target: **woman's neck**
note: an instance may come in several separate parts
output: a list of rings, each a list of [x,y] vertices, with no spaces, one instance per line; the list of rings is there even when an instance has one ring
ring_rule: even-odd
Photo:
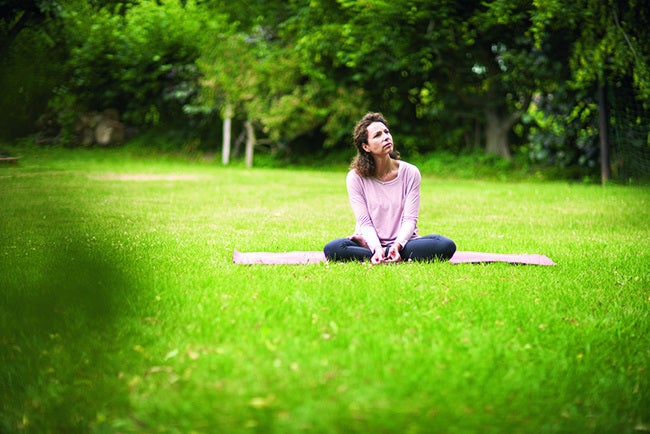
[[[394,174],[391,173],[397,168],[396,161],[389,157],[391,156],[387,156],[381,159],[375,158],[375,177],[379,180],[389,180],[394,179]]]

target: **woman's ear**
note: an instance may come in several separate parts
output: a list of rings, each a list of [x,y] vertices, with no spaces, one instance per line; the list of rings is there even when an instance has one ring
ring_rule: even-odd
[[[366,152],[369,152],[368,148],[368,144],[367,143],[363,143],[362,145],[362,149]]]

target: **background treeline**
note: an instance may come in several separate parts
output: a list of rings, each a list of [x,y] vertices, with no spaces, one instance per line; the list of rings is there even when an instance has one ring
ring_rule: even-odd
[[[600,173],[600,131],[612,145],[611,166],[615,177],[642,177],[648,174],[650,77],[650,10],[643,0],[463,0],[378,0],[242,1],[0,0],[0,68],[0,139],[9,140],[35,134],[40,142],[78,146],[95,144],[85,131],[98,113],[110,113],[108,121],[123,128],[116,141],[146,137],[151,146],[208,151],[221,149],[224,130],[232,124],[234,150],[247,141],[284,159],[346,157],[352,152],[349,143],[350,126],[367,110],[383,111],[396,127],[401,152],[414,157],[434,152],[488,153],[561,167],[578,168],[584,175]]]

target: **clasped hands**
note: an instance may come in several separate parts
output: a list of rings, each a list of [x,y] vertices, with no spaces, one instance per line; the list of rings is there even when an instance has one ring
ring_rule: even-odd
[[[382,263],[393,263],[401,261],[400,251],[402,247],[397,243],[393,243],[385,254],[385,248],[379,248],[375,250],[371,259],[371,263],[374,265]]]

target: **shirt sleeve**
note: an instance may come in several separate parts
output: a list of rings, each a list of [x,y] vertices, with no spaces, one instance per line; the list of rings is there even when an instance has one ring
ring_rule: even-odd
[[[407,241],[411,239],[416,229],[420,204],[420,191],[421,175],[417,167],[411,165],[405,184],[404,208],[399,230],[396,237],[395,242],[399,243],[403,248]]]
[[[372,252],[382,247],[375,227],[369,212],[366,195],[364,191],[360,176],[352,170],[348,173],[346,181],[349,198],[352,209],[355,216],[357,231],[364,239]]]

